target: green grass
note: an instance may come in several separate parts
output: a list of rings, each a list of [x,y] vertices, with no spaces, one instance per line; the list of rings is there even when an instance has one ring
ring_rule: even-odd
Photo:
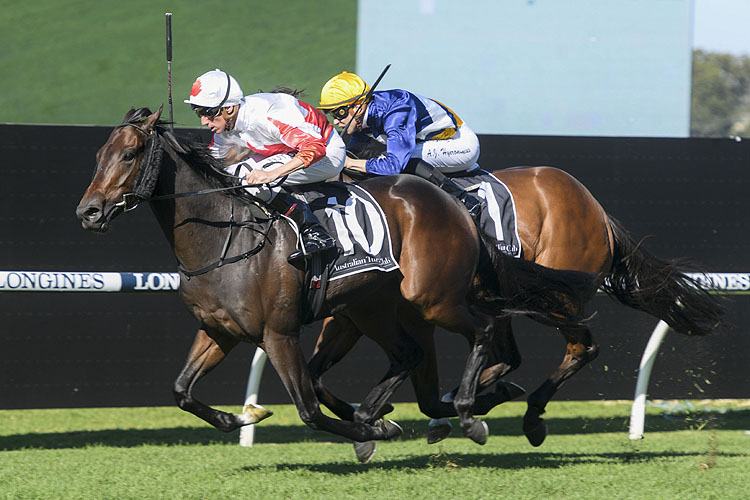
[[[172,82],[175,121],[184,126],[200,126],[184,101],[197,75],[217,67],[234,74],[246,94],[281,84],[307,90],[305,100],[317,105],[321,86],[332,76],[343,70],[355,70],[356,2],[351,0],[326,0],[322,2],[287,0],[280,2],[253,0],[205,0],[199,1],[155,0],[104,1],[100,0],[36,0],[29,2],[0,0],[0,33],[4,42],[0,57],[3,79],[0,95],[0,123],[39,123],[117,125],[130,107],[148,106],[155,109],[164,102],[166,118],[168,98],[165,27],[165,12],[173,12],[173,49]]]
[[[628,402],[552,402],[548,408],[549,438],[540,448],[532,448],[519,432],[525,405],[511,402],[496,409],[486,418],[492,432],[489,442],[483,448],[459,436],[429,447],[424,441],[425,421],[412,404],[398,404],[392,417],[404,426],[405,436],[392,442],[381,443],[373,461],[365,466],[356,463],[350,443],[301,425],[293,406],[274,407],[276,414],[256,428],[256,446],[244,449],[237,444],[238,432],[223,434],[175,408],[78,409],[72,410],[1,410],[0,414],[0,498],[171,499],[283,498],[308,499],[377,498],[441,499],[458,498],[569,499],[574,498],[607,499],[747,499],[747,476],[750,471],[750,403],[743,401],[724,413],[692,411],[665,419],[658,408],[649,407],[644,440],[633,442],[627,438]]]

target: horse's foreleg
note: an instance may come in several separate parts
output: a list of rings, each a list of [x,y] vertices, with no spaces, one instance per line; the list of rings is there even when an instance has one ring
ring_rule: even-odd
[[[378,310],[372,310],[372,306],[365,304],[350,308],[363,326],[364,331],[357,326],[351,318],[342,315],[326,318],[313,356],[307,364],[316,392],[321,402],[334,412],[340,419],[371,424],[393,411],[393,407],[387,400],[421,358],[421,351],[410,337],[405,337],[403,332],[395,325],[395,317],[382,315],[382,303],[378,302]],[[390,363],[390,369],[383,379],[368,395],[358,407],[336,398],[322,385],[321,374],[345,355],[364,333],[381,346],[388,356]],[[367,463],[372,457],[376,448],[374,442],[355,442],[355,451],[360,462]]]
[[[382,422],[375,425],[340,420],[329,417],[323,414],[312,383],[303,354],[296,336],[282,334],[267,328],[264,334],[264,344],[270,361],[276,370],[293,401],[303,422],[312,428],[318,430],[323,430],[360,442],[375,440],[387,440],[399,435],[403,432],[397,425],[387,422]]]
[[[546,437],[547,431],[546,425],[541,417],[547,404],[564,382],[576,373],[584,366],[598,355],[599,348],[590,333],[587,327],[566,329],[558,329],[567,341],[566,354],[561,364],[551,376],[535,391],[528,397],[528,406],[523,422],[523,430],[528,439],[533,446],[540,446]]]
[[[481,373],[477,388],[477,397],[474,411],[474,415],[483,415],[499,404],[509,401],[524,394],[525,390],[513,382],[505,382],[498,380],[519,367],[521,362],[521,357],[514,338],[510,318],[497,318],[497,327],[491,343],[488,357],[487,366]],[[457,388],[443,396],[442,401],[453,401],[458,390]],[[495,389],[492,393],[479,396],[480,393],[494,385]]]
[[[236,415],[214,409],[193,398],[192,393],[195,383],[223,360],[228,353],[237,345],[238,341],[231,337],[213,332],[210,336],[205,328],[198,330],[184,367],[174,383],[173,391],[176,402],[180,408],[195,415],[221,430],[228,432],[245,425],[257,423],[273,413],[259,406],[248,408],[240,415]]]
[[[422,362],[411,372],[411,379],[420,411],[431,419],[428,425],[427,434],[427,444],[434,444],[443,440],[451,434],[452,426],[448,418],[458,416],[453,404],[454,394],[448,399],[441,400],[440,395],[439,377],[434,337],[434,325],[425,324],[420,326],[414,326],[410,328],[411,335],[418,343],[424,352]]]
[[[473,416],[476,396],[479,380],[482,370],[485,366],[489,355],[489,345],[491,341],[495,326],[493,317],[486,315],[482,315],[483,321],[476,321],[475,338],[474,345],[468,357],[458,391],[453,402],[459,417],[462,429],[465,436],[482,445],[486,443],[488,431],[486,423]]]
[[[377,343],[387,353],[389,361],[389,369],[381,380],[362,401],[354,413],[354,420],[371,424],[393,408],[387,401],[413,370],[423,360],[423,351],[411,336],[407,334],[402,325],[397,322],[395,316],[376,323],[372,322],[372,315],[361,316],[362,321],[357,324],[362,332]]]
[[[468,437],[479,444],[486,444],[488,432],[486,424],[473,416],[475,409],[476,395],[480,376],[488,358],[496,324],[495,318],[487,314],[472,313],[465,304],[451,304],[446,301],[424,310],[425,319],[435,323],[451,331],[460,333],[466,337],[474,339],[472,349],[467,359],[461,381],[453,402],[454,406],[459,418],[464,436]]]
[[[520,366],[521,358],[512,330],[511,318],[496,318],[496,329],[490,344],[490,351],[488,357],[487,366],[482,372],[479,379],[477,392],[479,393],[493,386],[495,390],[477,397],[474,410],[474,415],[484,415],[497,405],[510,401],[525,394],[525,389],[512,382],[505,382],[500,379]]]

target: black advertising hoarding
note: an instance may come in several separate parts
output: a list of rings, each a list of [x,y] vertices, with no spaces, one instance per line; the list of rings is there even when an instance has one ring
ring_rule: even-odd
[[[152,289],[122,293],[1,292],[0,408],[172,405],[171,386],[183,363],[198,325],[169,287],[177,265],[147,205],[119,217],[105,235],[84,232],[73,212],[92,175],[96,150],[107,140],[111,127],[0,125],[0,153],[3,159],[3,181],[0,188],[0,271],[54,272],[38,278],[46,286],[82,280],[99,287],[98,277],[84,278],[82,272],[127,273],[132,286]],[[489,170],[524,165],[551,165],[565,169],[584,183],[610,214],[619,219],[650,252],[661,257],[688,257],[704,264],[708,271],[742,273],[750,268],[750,236],[746,228],[750,205],[750,144],[731,140],[514,136],[482,136],[481,166]],[[652,398],[750,398],[750,370],[746,370],[750,350],[749,319],[745,310],[748,296],[737,295],[728,304],[728,321],[734,326],[703,339],[669,334],[656,362],[649,391]],[[591,302],[592,331],[601,348],[599,357],[562,387],[555,399],[632,399],[640,356],[657,320],[600,296]],[[520,370],[506,376],[531,391],[544,381],[564,357],[565,342],[553,329],[520,318],[513,326],[523,360]],[[359,401],[387,370],[386,358],[373,342],[363,338],[351,354],[324,377],[334,392],[354,402]],[[212,404],[242,404],[253,346],[238,346],[227,359],[196,386],[196,397]],[[438,330],[437,339],[443,390],[456,386],[469,348],[459,336]],[[272,367],[267,364],[258,402],[272,404],[291,403]],[[303,346],[311,353],[320,324],[304,327]],[[408,382],[395,394],[398,402],[415,399]],[[8,283],[22,285],[18,274]],[[143,273],[155,273],[150,283]]]

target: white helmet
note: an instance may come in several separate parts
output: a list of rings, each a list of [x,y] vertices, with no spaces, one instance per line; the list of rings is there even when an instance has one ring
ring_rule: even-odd
[[[239,104],[244,95],[237,81],[229,74],[217,68],[216,70],[207,72],[198,77],[192,86],[189,99],[183,101],[194,106],[209,108],[231,106]]]

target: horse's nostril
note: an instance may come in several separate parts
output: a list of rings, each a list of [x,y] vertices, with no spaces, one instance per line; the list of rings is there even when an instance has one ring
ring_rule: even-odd
[[[87,221],[94,222],[99,219],[101,215],[101,211],[99,207],[95,205],[89,205],[84,207],[79,207],[76,211],[79,219]]]

